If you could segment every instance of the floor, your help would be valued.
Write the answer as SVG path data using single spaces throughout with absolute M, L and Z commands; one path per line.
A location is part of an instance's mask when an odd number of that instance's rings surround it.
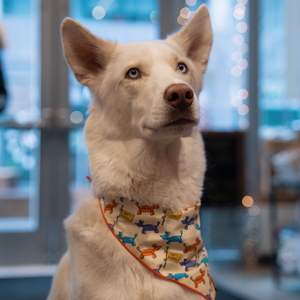
M 218 288 L 244 300 L 282 300 L 286 299 L 293 300 L 300 300 L 300 278 L 282 278 L 281 283 L 276 285 L 272 277 L 271 269 L 268 267 L 249 270 L 235 269 L 212 270 L 212 275 Z
M 211 273 L 218 287 L 217 300 L 282 300 L 286 299 L 293 300 L 300 300 L 300 279 L 295 281 L 288 279 L 286 283 L 290 284 L 286 288 L 295 290 L 289 292 L 282 290 L 275 286 L 274 282 L 271 275 L 270 268 L 261 268 L 253 270 L 233 269 L 224 269 L 220 270 L 212 269 Z M 0 267 L 0 300 L 45 300 L 51 284 L 52 279 L 50 275 L 53 271 L 54 266 L 45 267 L 48 274 L 43 276 L 41 267 L 36 266 L 26 278 L 24 269 L 22 275 L 17 275 L 17 269 L 10 270 L 10 278 L 6 278 Z

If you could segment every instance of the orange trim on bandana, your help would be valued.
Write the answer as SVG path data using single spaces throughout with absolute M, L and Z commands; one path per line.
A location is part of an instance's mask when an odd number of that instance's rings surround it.
M 102 207 L 100 198 L 98 195 L 98 201 L 101 213 L 102 213 L 102 216 L 108 228 L 111 232 L 116 238 L 123 247 L 137 260 L 148 269 L 155 274 L 163 278 L 185 287 L 192 291 L 197 293 L 201 295 L 203 297 L 208 300 L 210 300 L 209 298 L 204 295 L 200 292 L 178 281 L 174 279 L 163 275 L 156 272 L 131 252 L 119 239 L 113 231 L 111 227 L 109 225 L 105 217 Z M 88 176 L 87 177 L 89 180 Z M 216 300 L 216 295 L 215 298 Z

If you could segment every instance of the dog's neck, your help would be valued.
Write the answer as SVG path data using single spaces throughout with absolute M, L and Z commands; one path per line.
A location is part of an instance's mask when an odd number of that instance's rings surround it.
M 202 139 L 197 127 L 195 127 L 190 137 L 181 138 L 177 138 L 167 141 L 153 141 L 142 138 L 125 140 L 113 140 L 105 138 L 94 125 L 93 113 L 87 122 L 85 131 L 87 147 L 88 147 L 90 168 L 92 179 L 93 192 L 97 195 L 105 195 L 106 199 L 111 199 L 119 197 L 124 197 L 129 199 L 133 199 L 145 205 L 150 205 L 159 204 L 164 208 L 176 211 L 181 210 L 185 207 L 195 204 L 201 195 L 203 180 L 205 169 L 205 160 Z

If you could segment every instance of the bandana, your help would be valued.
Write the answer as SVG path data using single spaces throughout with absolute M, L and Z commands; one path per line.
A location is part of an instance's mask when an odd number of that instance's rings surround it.
M 181 285 L 201 295 L 206 299 L 213 300 L 216 298 L 216 288 L 213 280 L 210 275 L 207 252 L 203 246 L 201 237 L 199 212 L 200 202 L 195 205 L 186 208 L 182 211 L 173 213 L 163 209 L 159 205 L 149 206 L 144 206 L 135 201 L 124 198 L 115 199 L 109 202 L 102 196 L 98 197 L 100 209 L 103 217 L 108 227 L 112 233 L 127 251 L 137 259 L 143 265 L 157 275 Z

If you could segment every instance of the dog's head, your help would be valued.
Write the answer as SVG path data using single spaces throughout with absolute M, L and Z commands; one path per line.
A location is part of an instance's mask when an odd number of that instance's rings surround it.
M 65 19 L 62 25 L 62 36 L 64 52 L 67 61 L 79 82 L 89 88 L 93 96 L 91 108 L 91 115 L 95 114 L 98 121 L 100 133 L 111 139 L 129 139 L 142 137 L 149 139 L 159 139 L 190 135 L 194 126 L 199 123 L 199 116 L 198 95 L 202 87 L 202 78 L 206 68 L 212 42 L 212 31 L 207 7 L 202 5 L 184 29 L 163 41 L 135 42 L 120 44 L 98 38 L 77 22 L 69 18 Z

